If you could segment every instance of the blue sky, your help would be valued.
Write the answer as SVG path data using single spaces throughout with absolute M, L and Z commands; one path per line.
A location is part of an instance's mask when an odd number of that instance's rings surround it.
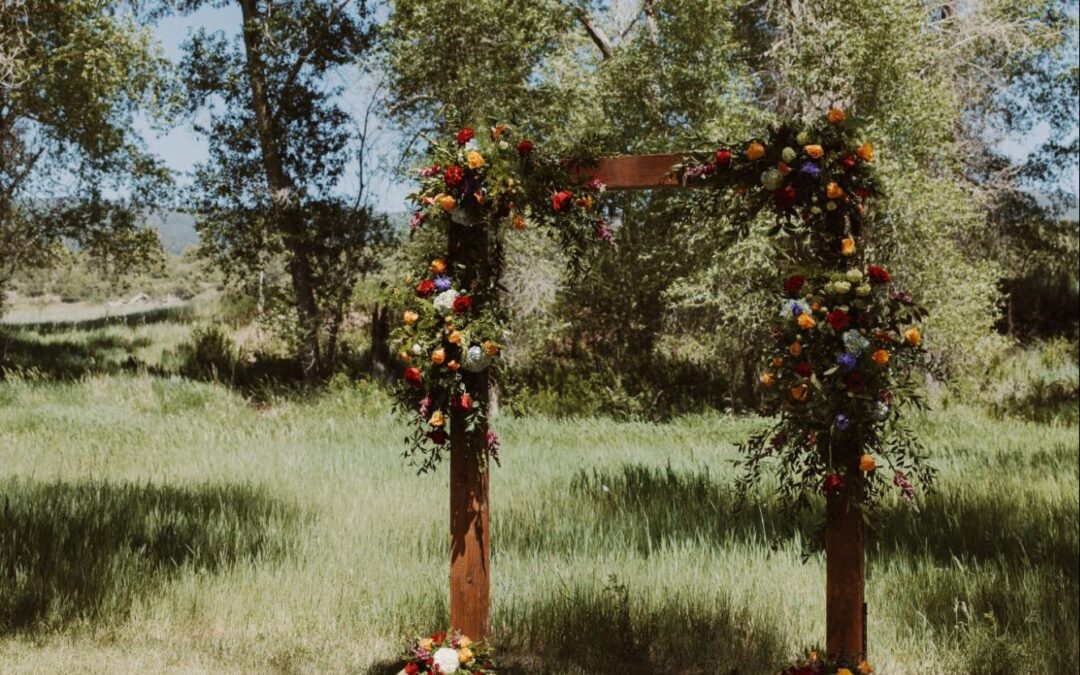
M 168 57 L 175 62 L 181 58 L 181 45 L 191 31 L 200 27 L 213 31 L 219 30 L 235 35 L 240 24 L 240 10 L 232 3 L 223 8 L 204 8 L 187 16 L 174 16 L 161 20 L 156 30 Z M 151 150 L 163 159 L 169 167 L 181 175 L 192 170 L 196 164 L 207 157 L 206 141 L 194 133 L 189 124 L 183 123 L 163 135 L 156 134 L 144 126 L 145 136 Z M 410 189 L 409 185 L 386 174 L 372 180 L 371 201 L 376 208 L 385 212 L 399 212 L 405 209 L 405 196 Z M 1004 138 L 999 146 L 1008 154 L 1018 159 L 1024 157 L 1030 149 L 1045 141 L 1048 133 L 1046 126 L 1035 130 L 1028 138 Z M 362 110 L 372 83 L 357 76 L 354 81 L 343 81 L 346 92 L 340 103 L 348 110 L 357 113 Z M 396 160 L 393 150 L 398 138 L 393 129 L 383 128 L 381 145 L 376 149 L 375 162 L 387 167 Z M 1066 178 L 1064 187 L 1076 196 L 1080 177 L 1080 168 L 1074 168 L 1071 179 Z M 355 178 L 351 176 L 343 182 L 342 189 L 348 191 L 357 184 Z

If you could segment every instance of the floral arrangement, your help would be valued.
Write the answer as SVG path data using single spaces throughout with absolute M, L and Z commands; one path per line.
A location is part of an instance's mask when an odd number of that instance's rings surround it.
M 505 339 L 505 319 L 499 302 L 503 234 L 538 225 L 557 236 L 574 267 L 591 242 L 613 242 L 613 233 L 599 213 L 598 198 L 605 190 L 601 182 L 581 178 L 560 158 L 544 155 L 532 140 L 515 137 L 512 129 L 500 123 L 481 135 L 470 127 L 463 128 L 450 140 L 430 144 L 431 163 L 418 171 L 420 189 L 409 196 L 417 207 L 410 222 L 413 229 L 437 227 L 448 234 L 455 227 L 460 250 L 431 250 L 426 271 L 405 279 L 407 288 L 395 290 L 402 320 L 391 336 L 403 366 L 402 377 L 395 389 L 396 406 L 414 422 L 406 455 L 414 458 L 422 473 L 435 467 L 441 460 L 448 441 L 451 416 L 469 432 L 482 432 L 488 456 L 498 460 L 499 437 L 487 427 L 487 399 L 490 383 L 500 377 L 500 357 Z
M 779 675 L 871 675 L 874 671 L 868 662 L 864 660 L 853 662 L 845 660 L 836 661 L 828 659 L 822 659 L 816 651 L 810 651 L 805 662 L 789 666 L 782 671 Z
M 744 186 L 747 193 L 769 191 L 778 219 L 798 213 L 816 245 L 807 253 L 819 265 L 817 274 L 792 274 L 777 291 L 773 311 L 772 340 L 760 378 L 770 412 L 779 416 L 777 423 L 742 444 L 745 472 L 738 485 L 744 491 L 759 478 L 765 461 L 776 460 L 781 496 L 794 505 L 805 505 L 807 493 L 849 491 L 865 502 L 872 502 L 889 483 L 910 501 L 914 498 L 913 478 L 929 485 L 933 472 L 922 463 L 922 448 L 903 422 L 903 408 L 923 405 L 916 386 L 916 374 L 926 370 L 936 372 L 924 346 L 920 324 L 927 314 L 906 291 L 896 288 L 891 274 L 883 265 L 863 264 L 856 237 L 865 224 L 865 200 L 876 193 L 869 165 L 873 158 L 872 146 L 846 127 L 843 111 L 832 110 L 823 123 L 798 130 L 786 125 L 772 132 L 771 141 L 782 147 L 771 151 L 760 143 L 751 143 L 732 180 L 743 181 L 757 162 L 771 163 L 778 155 L 777 167 L 765 169 L 754 188 Z M 801 150 L 787 146 L 793 135 Z
M 711 187 L 705 199 L 722 202 L 713 206 L 733 215 L 743 235 L 761 211 L 771 211 L 775 216 L 775 225 L 769 233 L 809 234 L 813 246 L 811 255 L 824 262 L 842 255 L 839 241 L 852 241 L 861 234 L 870 200 L 879 194 L 878 182 L 872 169 L 874 149 L 858 126 L 850 122 L 843 110 L 833 109 L 821 120 L 811 124 L 787 123 L 772 127 L 766 136 L 735 145 L 722 143 L 712 154 L 697 153 L 674 170 L 687 187 Z
M 472 675 L 494 675 L 496 666 L 492 658 L 490 650 L 484 642 L 474 642 L 460 633 L 449 633 L 440 632 L 426 638 L 418 638 L 413 641 L 404 657 L 406 664 L 402 672 L 406 675 L 417 675 L 427 673 L 446 675 L 457 673 Z

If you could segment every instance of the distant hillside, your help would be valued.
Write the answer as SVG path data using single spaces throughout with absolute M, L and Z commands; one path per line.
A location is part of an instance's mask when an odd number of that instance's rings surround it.
M 199 237 L 194 225 L 194 218 L 188 214 L 174 211 L 169 211 L 163 216 L 156 214 L 148 218 L 145 224 L 158 232 L 162 245 L 166 252 L 172 255 L 181 255 L 187 248 L 195 246 L 199 243 Z

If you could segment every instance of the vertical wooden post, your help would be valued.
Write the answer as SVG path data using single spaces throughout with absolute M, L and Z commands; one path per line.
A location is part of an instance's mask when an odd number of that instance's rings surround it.
M 831 656 L 861 659 L 865 656 L 864 633 L 864 608 L 865 564 L 862 517 L 854 486 L 849 485 L 827 496 L 825 543 L 826 567 L 826 651 Z
M 486 424 L 470 430 L 466 428 L 465 415 L 452 409 L 450 417 L 450 528 L 451 535 L 450 568 L 450 625 L 475 641 L 486 638 L 490 628 L 490 536 L 488 494 L 489 472 L 481 469 L 486 451 Z M 481 288 L 488 283 L 487 238 L 485 228 L 452 223 L 449 229 L 449 259 L 463 288 L 470 288 L 474 283 Z M 468 389 L 481 404 L 487 405 L 489 380 L 485 371 L 466 375 Z

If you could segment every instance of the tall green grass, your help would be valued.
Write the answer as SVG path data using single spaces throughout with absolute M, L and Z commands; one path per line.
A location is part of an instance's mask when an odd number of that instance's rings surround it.
M 340 385 L 315 398 L 261 396 L 256 402 L 224 386 L 155 373 L 155 367 L 111 367 L 135 353 L 145 365 L 188 337 L 189 325 L 164 324 L 20 334 L 23 346 L 48 345 L 57 360 L 70 348 L 70 370 L 10 369 L 0 385 L 0 672 L 393 672 L 406 635 L 444 628 L 448 619 L 447 473 L 416 477 L 400 457 L 405 431 L 377 388 Z M 734 445 L 761 423 L 753 418 L 704 413 L 663 424 L 592 419 L 498 418 L 505 462 L 492 475 L 493 639 L 511 673 L 768 673 L 824 634 L 824 564 L 818 555 L 802 561 L 808 544 L 766 490 L 739 502 L 732 488 Z M 919 513 L 895 499 L 878 508 L 868 550 L 869 655 L 879 673 L 1071 673 L 1080 668 L 1080 526 L 1078 432 L 1074 416 L 1054 416 L 1054 424 L 995 417 L 954 405 L 918 421 L 940 474 L 937 491 L 919 502 Z

